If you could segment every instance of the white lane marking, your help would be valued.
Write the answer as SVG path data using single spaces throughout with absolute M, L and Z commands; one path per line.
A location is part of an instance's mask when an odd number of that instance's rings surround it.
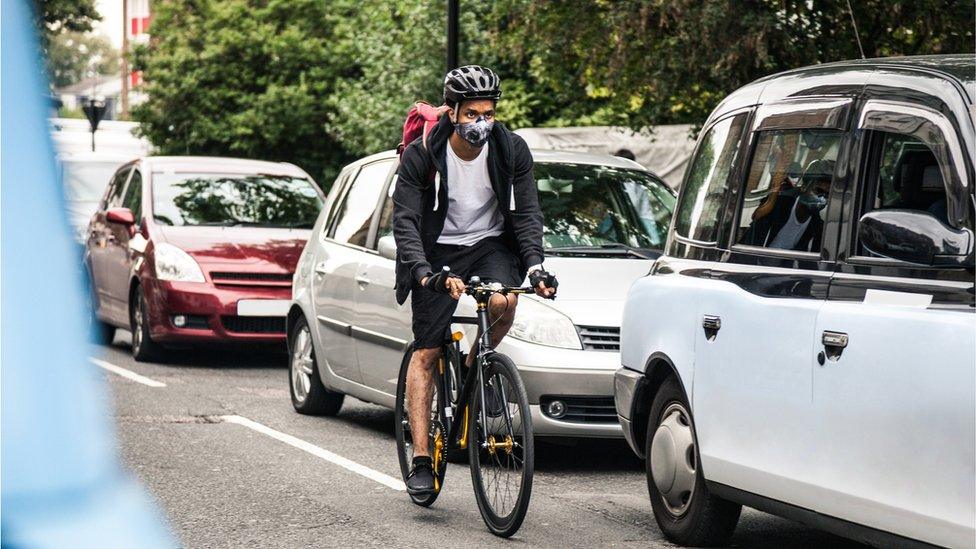
M 933 299 L 933 295 L 880 290 L 872 289 L 867 289 L 863 302 L 866 304 L 875 305 L 900 306 L 918 308 L 926 308 L 930 306 Z
M 102 360 L 91 357 L 88 359 L 94 364 L 104 369 L 123 377 L 150 387 L 166 387 L 165 383 L 154 380 L 131 371 L 121 367 Z
M 241 425 L 302 450 L 390 488 L 399 491 L 405 491 L 405 484 L 400 480 L 355 462 L 325 449 L 290 435 L 278 431 L 259 423 L 239 415 L 225 415 L 220 418 L 225 422 Z

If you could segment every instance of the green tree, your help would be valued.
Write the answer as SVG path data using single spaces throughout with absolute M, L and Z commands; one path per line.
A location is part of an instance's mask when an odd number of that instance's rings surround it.
M 577 2 L 565 0 L 502 0 L 494 4 L 488 30 L 504 59 L 527 68 L 528 78 L 553 94 L 561 112 L 554 118 L 571 121 L 585 119 L 591 114 L 639 127 L 651 124 L 701 122 L 721 98 L 731 91 L 759 77 L 798 66 L 860 57 L 846 0 L 632 0 Z M 852 5 L 866 57 L 974 51 L 974 4 L 972 0 L 853 0 Z
M 351 69 L 334 37 L 336 24 L 351 14 L 318 0 L 160 0 L 154 2 L 153 33 L 149 46 L 136 52 L 136 68 L 144 71 L 144 89 L 149 99 L 131 111 L 141 130 L 163 154 L 224 155 L 292 162 L 307 170 L 326 187 L 348 155 L 339 142 L 325 128 L 331 109 L 328 102 L 338 79 Z
M 51 33 L 58 33 L 64 31 L 71 31 L 86 32 L 92 30 L 92 22 L 102 20 L 95 7 L 95 0 L 35 0 L 38 16 L 38 23 Z
M 105 36 L 93 35 L 75 31 L 68 31 L 54 36 L 49 45 L 47 61 L 53 87 L 63 87 L 77 82 L 88 76 L 91 70 L 100 75 L 111 75 L 119 71 L 119 53 Z
M 359 155 L 382 151 L 395 147 L 401 137 L 404 118 L 411 105 L 418 100 L 439 104 L 445 67 L 444 3 L 425 0 L 404 0 L 394 3 L 378 0 L 333 2 L 333 6 L 350 15 L 340 20 L 336 27 L 337 48 L 350 62 L 348 70 L 337 78 L 334 92 L 328 101 L 329 111 L 326 130 L 350 152 Z
M 331 109 L 327 129 L 351 153 L 362 155 L 393 148 L 399 141 L 406 112 L 419 99 L 438 105 L 442 99 L 443 79 L 446 70 L 446 3 L 426 0 L 403 0 L 393 3 L 383 0 L 358 0 L 350 3 L 358 9 L 344 8 L 349 15 L 335 29 L 340 52 L 353 61 L 347 74 L 338 79 L 335 92 L 329 102 Z M 491 13 L 491 3 L 464 2 L 460 21 L 461 49 L 458 61 L 463 65 L 471 63 L 487 65 L 499 73 L 503 81 L 503 96 L 498 107 L 498 119 L 515 128 L 534 125 L 553 118 L 552 95 L 544 92 L 537 82 L 522 78 L 525 70 L 501 56 L 484 22 Z M 333 8 L 344 5 L 334 1 Z

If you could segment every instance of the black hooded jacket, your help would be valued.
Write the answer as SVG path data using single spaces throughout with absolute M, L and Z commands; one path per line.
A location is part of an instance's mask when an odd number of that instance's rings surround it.
M 396 296 L 398 304 L 404 304 L 413 284 L 432 272 L 427 257 L 443 230 L 448 204 L 448 181 L 446 163 L 446 148 L 454 128 L 448 117 L 444 115 L 427 137 L 426 147 L 421 137 L 406 147 L 402 155 L 394 194 L 393 227 L 397 248 L 396 271 Z M 530 266 L 543 263 L 543 220 L 533 174 L 533 159 L 525 141 L 496 121 L 489 137 L 488 173 L 504 222 L 503 239 L 521 259 L 523 273 Z

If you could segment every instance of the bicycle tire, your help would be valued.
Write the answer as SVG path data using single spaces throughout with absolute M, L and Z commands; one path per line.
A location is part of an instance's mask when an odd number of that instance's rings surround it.
M 413 352 L 412 342 L 405 352 L 401 363 L 397 386 L 395 410 L 395 431 L 398 457 L 403 481 L 406 482 L 412 466 L 412 442 L 406 439 L 410 435 L 405 404 L 407 371 Z M 409 495 L 413 503 L 425 507 L 432 505 L 437 498 L 443 486 L 447 465 L 447 433 L 441 428 L 442 449 L 440 456 L 435 456 L 436 440 L 434 436 L 430 436 L 429 443 L 432 458 L 435 462 L 435 490 L 432 494 L 420 496 Z M 434 372 L 435 391 L 431 416 L 432 425 L 437 424 L 443 425 L 441 418 L 445 405 L 444 397 L 439 389 L 441 384 L 439 368 L 435 367 Z M 448 355 L 441 355 L 446 361 Z
M 483 404 L 477 386 L 473 390 L 469 419 L 468 431 L 470 439 L 468 446 L 470 467 L 477 504 L 485 524 L 494 535 L 501 537 L 510 537 L 518 531 L 528 510 L 534 471 L 534 440 L 529 403 L 524 385 L 513 361 L 505 355 L 493 353 L 487 357 L 484 373 L 488 403 L 489 423 L 488 429 L 481 429 L 481 408 Z M 518 493 L 510 511 L 500 514 L 504 507 L 497 509 L 497 488 L 490 494 L 491 488 L 486 487 L 485 478 L 498 480 L 498 473 L 488 472 L 517 465 L 521 460 L 521 470 L 518 476 Z M 481 443 L 491 436 L 501 436 L 504 430 L 514 439 L 508 450 L 483 448 Z M 502 402 L 507 402 L 511 415 L 512 426 L 508 429 Z M 492 392 L 498 395 L 498 387 L 508 387 L 504 391 L 506 398 L 499 402 L 499 396 L 489 397 Z

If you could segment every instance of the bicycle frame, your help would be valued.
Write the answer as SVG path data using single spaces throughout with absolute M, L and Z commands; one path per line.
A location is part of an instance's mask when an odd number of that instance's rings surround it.
M 499 293 L 503 295 L 525 293 L 532 290 L 524 288 L 507 288 L 503 292 L 487 289 L 476 289 L 472 292 L 477 304 L 477 317 L 452 317 L 452 324 L 464 324 L 477 325 L 480 330 L 476 347 L 475 363 L 469 370 L 458 390 L 458 401 L 456 405 L 452 404 L 448 405 L 449 410 L 445 410 L 444 418 L 448 424 L 445 429 L 448 434 L 447 442 L 449 446 L 455 444 L 461 429 L 466 429 L 467 409 L 473 392 L 471 389 L 476 378 L 479 390 L 477 395 L 481 401 L 480 412 L 482 425 L 488 426 L 483 368 L 488 358 L 495 352 L 491 345 L 488 303 L 493 293 Z M 449 376 L 445 374 L 441 377 L 445 394 L 450 396 Z M 503 406 L 506 425 L 511 429 L 511 419 L 508 407 Z M 459 341 L 452 341 L 456 355 L 460 359 Z M 454 413 L 464 411 L 461 421 L 455 421 Z M 464 433 L 468 436 L 462 437 L 462 441 L 471 444 L 470 433 Z M 507 397 L 502 386 L 500 398 L 507 403 Z M 486 440 L 480 442 L 484 447 L 488 444 Z M 463 449 L 467 444 L 458 444 Z M 442 359 L 447 362 L 446 354 Z

